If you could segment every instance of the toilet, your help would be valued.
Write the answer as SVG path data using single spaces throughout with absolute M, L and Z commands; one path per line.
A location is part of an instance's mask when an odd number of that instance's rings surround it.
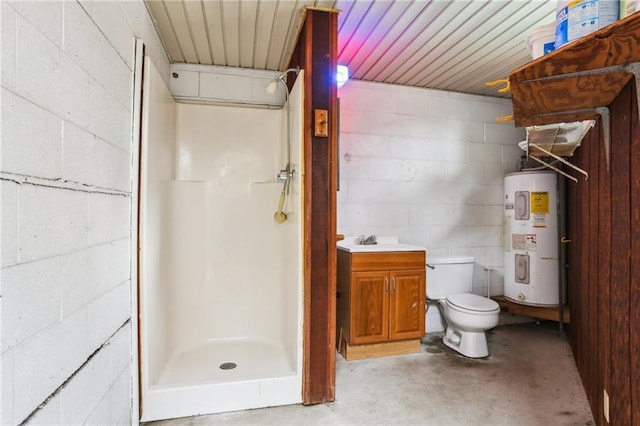
M 493 300 L 471 293 L 472 287 L 474 257 L 428 257 L 427 266 L 426 294 L 429 301 L 437 302 L 446 322 L 446 332 L 442 342 L 448 347 L 469 358 L 481 358 L 489 355 L 485 332 L 498 324 L 500 309 L 499 305 Z

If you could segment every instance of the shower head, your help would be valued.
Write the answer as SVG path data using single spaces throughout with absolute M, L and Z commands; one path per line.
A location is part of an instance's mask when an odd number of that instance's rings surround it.
M 297 75 L 301 69 L 298 67 L 295 68 L 290 68 L 280 73 L 277 78 L 269 82 L 265 89 L 267 93 L 272 94 L 276 92 L 278 87 L 278 83 L 280 82 L 286 85 L 288 73 L 293 72 Z
M 265 89 L 268 94 L 275 94 L 276 90 L 277 92 L 278 84 L 278 79 L 277 79 L 269 82 Z
M 284 223 L 287 219 L 287 214 L 281 211 L 277 211 L 279 212 L 274 213 L 274 221 L 279 224 L 280 224 Z

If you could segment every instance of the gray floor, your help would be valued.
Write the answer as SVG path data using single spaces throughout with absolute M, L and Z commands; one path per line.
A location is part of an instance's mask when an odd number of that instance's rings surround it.
M 338 354 L 336 377 L 336 402 L 312 406 L 295 405 L 170 420 L 148 424 L 153 426 L 170 425 L 407 425 L 544 425 L 595 425 L 565 336 L 560 335 L 556 322 L 529 323 L 499 326 L 488 333 L 490 357 L 486 359 L 471 360 L 458 355 L 440 342 L 440 333 L 426 335 L 419 354 L 347 362 Z

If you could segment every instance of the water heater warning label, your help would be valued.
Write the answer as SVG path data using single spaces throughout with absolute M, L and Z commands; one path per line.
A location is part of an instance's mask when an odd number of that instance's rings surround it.
M 512 234 L 512 246 L 513 250 L 530 251 L 536 251 L 536 244 L 537 246 L 536 238 L 536 234 Z
M 533 227 L 536 228 L 546 228 L 546 214 L 537 214 L 533 216 Z
M 531 213 L 535 215 L 540 214 L 549 214 L 549 192 L 531 192 Z

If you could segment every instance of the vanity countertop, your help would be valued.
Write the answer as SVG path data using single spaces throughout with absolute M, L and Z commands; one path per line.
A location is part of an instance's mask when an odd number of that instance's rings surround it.
M 425 247 L 409 244 L 400 243 L 397 237 L 389 237 L 383 236 L 377 237 L 377 244 L 365 245 L 355 243 L 359 237 L 349 236 L 345 236 L 343 240 L 337 242 L 337 248 L 341 250 L 353 253 L 380 252 L 396 252 L 419 251 L 426 251 Z

